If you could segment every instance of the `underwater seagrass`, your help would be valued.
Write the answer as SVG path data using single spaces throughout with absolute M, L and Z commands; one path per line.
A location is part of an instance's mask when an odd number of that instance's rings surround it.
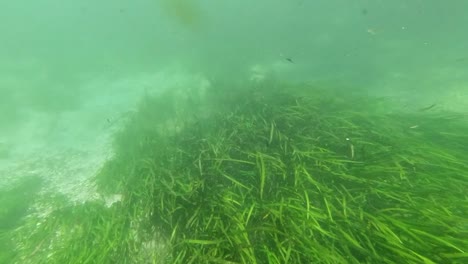
M 108 208 L 103 203 L 95 202 L 79 205 L 57 205 L 56 210 L 46 219 L 29 218 L 24 226 L 15 230 L 13 241 L 22 246 L 16 249 L 17 260 L 53 263 L 91 263 L 94 259 L 102 263 L 383 263 L 466 263 L 468 246 L 466 224 L 468 206 L 465 202 L 468 187 L 466 135 L 459 131 L 468 131 L 468 124 L 460 115 L 440 112 L 388 112 L 392 104 L 384 99 L 354 96 L 338 97 L 343 91 L 301 85 L 266 84 L 232 88 L 214 84 L 204 101 L 184 99 L 170 92 L 161 96 L 145 98 L 137 112 L 127 119 L 125 128 L 116 135 L 115 157 L 106 164 L 95 181 L 103 194 L 122 194 L 122 199 Z M 178 124 L 180 129 L 167 128 L 163 124 Z

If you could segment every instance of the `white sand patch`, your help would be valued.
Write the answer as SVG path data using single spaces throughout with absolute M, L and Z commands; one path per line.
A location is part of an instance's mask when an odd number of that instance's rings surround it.
M 143 73 L 137 76 L 132 76 L 119 79 L 110 79 L 102 78 L 90 80 L 82 85 L 81 90 L 86 94 L 79 95 L 86 99 L 77 110 L 57 113 L 40 113 L 26 110 L 27 118 L 21 121 L 14 131 L 9 133 L 0 131 L 0 188 L 24 176 L 38 176 L 44 179 L 46 188 L 42 191 L 57 192 L 66 195 L 72 202 L 83 202 L 88 200 L 101 198 L 93 184 L 93 178 L 107 160 L 113 156 L 112 145 L 113 134 L 120 129 L 128 113 L 135 111 L 143 97 L 150 94 L 156 94 L 166 89 L 182 89 L 186 87 L 205 89 L 208 82 L 203 76 L 169 72 L 154 73 Z M 105 202 L 110 206 L 120 199 L 117 193 L 115 197 L 104 197 Z

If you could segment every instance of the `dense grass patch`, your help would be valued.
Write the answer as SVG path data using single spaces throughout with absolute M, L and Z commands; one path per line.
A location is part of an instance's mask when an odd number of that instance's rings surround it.
M 224 90 L 219 87 L 205 97 L 181 96 L 176 93 L 145 99 L 138 112 L 127 121 L 126 128 L 116 136 L 116 156 L 103 169 L 96 182 L 104 194 L 122 193 L 123 200 L 109 207 L 97 202 L 74 206 L 60 206 L 37 227 L 31 224 L 27 232 L 36 241 L 23 249 L 21 255 L 40 263 L 225 263 L 464 263 L 468 257 L 468 205 L 465 192 L 468 188 L 467 139 L 468 124 L 465 116 L 429 111 L 410 113 L 391 110 L 393 106 L 384 99 L 343 97 L 341 91 L 320 89 L 304 86 L 298 87 L 276 85 Z M 18 241 L 25 241 L 25 234 L 18 236 Z
M 42 184 L 42 182 L 39 178 L 33 177 L 28 177 L 15 182 L 11 185 L 0 190 L 0 248 L 2 248 L 0 255 L 0 263 L 8 263 L 8 260 L 15 256 L 14 245 L 11 240 L 10 231 L 21 225 L 23 223 L 23 219 L 30 211 L 30 206 L 34 203 L 34 199 Z

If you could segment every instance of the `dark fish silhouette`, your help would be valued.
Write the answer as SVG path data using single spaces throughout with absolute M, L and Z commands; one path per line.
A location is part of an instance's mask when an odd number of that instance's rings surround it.
M 434 104 L 430 105 L 430 106 L 419 109 L 419 111 L 426 111 L 431 109 L 437 105 L 435 104 Z

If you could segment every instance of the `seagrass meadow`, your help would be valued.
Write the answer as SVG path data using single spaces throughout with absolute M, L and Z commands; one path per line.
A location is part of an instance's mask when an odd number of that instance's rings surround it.
M 310 85 L 290 85 L 266 82 L 262 84 L 223 88 L 223 84 L 215 84 L 206 94 L 171 92 L 145 98 L 139 109 L 128 118 L 124 127 L 115 137 L 115 157 L 107 163 L 96 178 L 98 189 L 105 194 L 122 194 L 122 200 L 108 207 L 99 200 L 73 206 L 60 197 L 37 197 L 53 205 L 53 209 L 46 217 L 28 216 L 18 227 L 3 230 L 1 241 L 9 253 L 2 253 L 3 260 L 15 263 L 342 263 L 468 263 L 468 257 L 468 121 L 466 115 L 434 109 L 406 111 L 397 108 L 389 99 L 347 94 L 343 90 L 318 88 Z M 12 211 L 6 207 L 2 212 L 3 216 Z

